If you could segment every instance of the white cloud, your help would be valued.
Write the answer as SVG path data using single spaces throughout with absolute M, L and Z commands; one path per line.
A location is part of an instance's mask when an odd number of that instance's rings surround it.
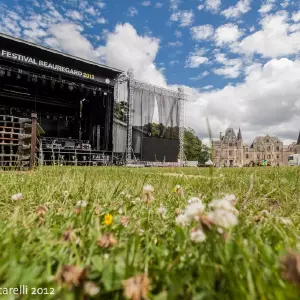
M 35 7 L 40 7 L 40 5 L 38 1 L 37 0 L 33 0 L 32 3 Z
M 292 16 L 293 21 L 296 22 L 300 22 L 300 9 L 298 12 L 294 12 Z
M 300 50 L 300 36 L 298 32 L 293 32 L 289 34 L 290 25 L 288 22 L 288 13 L 285 11 L 279 11 L 273 15 L 269 15 L 265 17 L 261 20 L 261 30 L 257 31 L 243 39 L 240 43 L 237 48 L 237 52 L 241 52 L 245 54 L 250 55 L 256 53 L 260 54 L 265 57 L 269 57 L 274 58 L 298 53 Z
M 173 10 L 178 10 L 179 6 L 180 0 L 170 0 L 170 9 Z
M 145 1 L 141 3 L 141 5 L 147 7 L 151 5 L 151 2 L 149 1 Z
M 231 23 L 228 23 L 217 28 L 215 34 L 215 38 L 216 44 L 220 46 L 225 44 L 229 44 L 235 42 L 242 36 L 242 32 L 239 30 L 238 26 Z
M 69 53 L 73 55 L 92 60 L 94 61 L 99 59 L 96 52 L 92 45 L 85 37 L 81 35 L 82 28 L 81 27 L 71 23 L 60 23 L 52 25 L 49 29 L 49 32 L 54 39 L 50 40 L 53 44 L 57 43 L 58 48 L 65 52 Z
M 128 10 L 128 15 L 132 17 L 135 15 L 139 14 L 138 13 L 137 9 L 133 7 L 130 7 Z
M 285 8 L 289 6 L 290 2 L 289 4 L 289 0 L 284 0 L 281 4 L 280 3 L 281 7 Z
M 190 26 L 194 21 L 194 14 L 192 10 L 180 10 L 182 11 L 173 12 L 170 18 L 171 21 L 175 22 L 179 22 L 179 26 L 184 27 Z
M 169 63 L 169 64 L 171 67 L 174 66 L 174 65 L 179 63 L 179 60 L 171 60 Z
M 205 3 L 205 5 L 206 9 L 214 13 L 217 13 L 219 11 L 221 4 L 221 0 L 206 0 Z
M 270 61 L 263 66 L 256 66 L 247 76 L 243 82 L 235 86 L 227 85 L 223 89 L 200 93 L 194 89 L 185 88 L 185 91 L 191 95 L 186 106 L 186 113 L 189 117 L 186 125 L 193 127 L 201 137 L 208 137 L 205 117 L 208 117 L 214 137 L 218 137 L 220 131 L 224 132 L 227 126 L 236 128 L 241 127 L 244 140 L 249 143 L 260 133 L 274 135 L 276 135 L 283 139 L 296 139 L 299 128 L 300 118 L 299 119 L 300 109 L 299 102 L 300 88 L 300 60 L 293 61 L 286 59 L 275 60 L 275 59 Z M 286 106 L 281 105 L 285 100 Z
M 163 7 L 163 4 L 159 2 L 158 1 L 155 5 L 155 8 L 159 8 Z
M 209 75 L 210 73 L 208 71 L 204 71 L 204 72 L 195 77 L 191 77 L 190 80 L 200 80 Z
M 175 41 L 177 42 L 169 42 L 168 45 L 170 47 L 179 47 L 183 45 L 183 43 L 179 41 Z
M 107 5 L 102 1 L 97 1 L 96 4 L 100 9 L 102 9 Z
M 88 7 L 85 11 L 87 13 L 91 15 L 92 16 L 96 16 L 98 13 L 96 9 L 92 6 Z
M 258 11 L 262 14 L 265 14 L 271 11 L 272 10 L 274 5 L 272 4 L 274 3 L 265 3 L 267 4 L 263 4 Z
M 197 26 L 193 27 L 190 29 L 191 35 L 194 40 L 205 40 L 211 38 L 214 33 L 214 29 L 212 25 L 207 24 L 205 25 Z
M 216 62 L 222 64 L 223 66 L 219 68 L 213 70 L 213 72 L 217 75 L 223 76 L 227 78 L 235 78 L 239 77 L 241 72 L 242 66 L 242 61 L 239 59 L 228 59 L 225 54 L 220 53 L 216 55 Z
M 83 16 L 81 15 L 79 11 L 75 10 L 69 10 L 68 12 L 67 10 L 66 16 L 69 17 L 74 20 L 83 20 Z
M 298 31 L 300 31 L 300 23 L 295 23 L 297 24 L 292 24 L 289 28 L 288 30 L 290 33 Z
M 174 30 L 176 31 L 174 33 L 177 38 L 180 38 L 182 36 L 182 32 L 178 30 Z
M 243 14 L 247 13 L 251 8 L 250 3 L 251 5 L 251 0 L 239 0 L 235 6 L 231 6 L 223 11 L 222 10 L 222 15 L 224 15 L 227 19 L 230 18 L 237 18 L 241 16 Z
M 200 11 L 202 10 L 206 7 L 204 5 L 200 5 L 196 8 Z
M 213 88 L 213 85 L 208 85 L 203 87 L 199 88 L 202 90 L 208 90 Z
M 156 57 L 159 49 L 159 40 L 148 36 L 139 36 L 133 26 L 127 23 L 121 25 L 117 25 L 114 31 L 107 34 L 106 45 L 98 48 L 97 51 L 99 55 L 105 57 L 105 60 L 108 65 L 124 70 L 128 70 L 130 68 L 134 68 L 134 74 L 137 79 L 161 86 L 166 86 L 166 82 L 164 76 L 156 67 L 154 63 Z
M 205 51 L 204 49 L 196 49 L 195 51 L 190 53 L 186 60 L 185 67 L 186 68 L 198 68 L 201 64 L 205 64 L 209 61 L 207 57 L 206 57 L 202 55 L 206 52 Z
M 98 18 L 96 22 L 100 24 L 105 24 L 109 22 L 103 17 L 99 17 L 101 18 Z

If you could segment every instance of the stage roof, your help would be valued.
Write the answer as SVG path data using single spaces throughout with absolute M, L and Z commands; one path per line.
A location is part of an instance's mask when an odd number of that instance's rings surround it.
M 97 71 L 96 73 L 102 74 L 110 78 L 114 78 L 123 71 L 112 67 L 85 59 L 78 57 L 39 45 L 17 38 L 1 33 L 0 34 L 0 51 L 3 50 L 14 51 L 19 54 L 26 55 L 34 56 L 35 53 L 38 58 L 45 59 L 45 57 L 49 57 L 53 58 L 53 61 L 61 64 L 63 57 L 68 61 L 67 65 L 72 65 L 72 60 L 75 65 L 80 65 L 85 66 L 85 69 L 91 69 Z

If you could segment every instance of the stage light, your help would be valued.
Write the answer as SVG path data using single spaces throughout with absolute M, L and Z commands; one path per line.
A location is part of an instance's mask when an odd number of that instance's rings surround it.
M 7 76 L 10 77 L 11 75 L 11 71 L 9 70 L 7 70 Z
M 64 88 L 64 81 L 61 81 L 60 87 L 61 89 Z
M 104 92 L 105 97 L 107 94 L 107 92 Z
M 109 84 L 110 83 L 110 79 L 106 78 L 105 81 L 106 84 Z
M 69 84 L 68 87 L 70 91 L 72 91 L 74 87 L 73 84 Z
M 98 90 L 99 91 L 103 90 L 99 87 Z
M 0 76 L 4 76 L 5 75 L 5 71 L 2 69 L 0 69 Z
M 81 84 L 80 87 L 80 92 L 82 92 L 85 86 L 83 85 L 85 84 Z
M 96 96 L 96 90 L 94 88 L 93 93 L 93 95 Z

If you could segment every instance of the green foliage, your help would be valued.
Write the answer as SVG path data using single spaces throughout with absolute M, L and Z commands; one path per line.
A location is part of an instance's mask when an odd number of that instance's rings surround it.
M 210 148 L 203 144 L 202 143 L 201 148 L 199 155 L 199 159 L 198 160 L 199 164 L 205 164 L 210 158 L 210 150 L 211 152 Z
M 195 135 L 195 131 L 191 128 L 189 128 L 185 130 L 184 137 L 184 149 L 186 160 L 191 161 L 199 161 L 201 151 L 202 147 L 202 143 L 200 139 Z
M 284 168 L 215 169 L 211 177 L 208 169 L 187 168 L 137 169 L 110 167 L 57 167 L 42 167 L 33 173 L 1 172 L 0 177 L 0 234 L 0 288 L 26 285 L 30 288 L 54 288 L 56 295 L 24 295 L 19 299 L 81 299 L 82 287 L 69 289 L 61 285 L 55 278 L 63 265 L 75 265 L 87 268 L 87 280 L 95 283 L 101 289 L 96 299 L 124 299 L 122 282 L 132 276 L 147 273 L 151 281 L 150 299 L 239 299 L 300 299 L 300 290 L 281 278 L 279 259 L 289 248 L 300 252 L 299 227 L 300 169 Z M 200 193 L 217 198 L 223 193 L 233 193 L 238 197 L 239 223 L 230 233 L 230 238 L 225 242 L 216 231 L 209 234 L 205 242 L 198 244 L 191 242 L 189 234 L 190 228 L 177 227 L 175 223 L 176 209 L 184 209 L 190 197 L 197 197 Z M 153 185 L 155 200 L 149 204 L 135 198 L 141 194 L 143 186 L 148 183 Z M 96 241 L 105 233 L 113 233 L 118 242 L 113 248 L 100 248 Z M 62 236 L 69 226 L 74 230 L 80 242 L 63 241 Z M 249 189 L 249 177 L 254 172 L 254 186 L 245 207 L 240 207 Z M 272 213 L 258 223 L 253 223 L 253 217 L 259 215 L 264 209 Z M 40 205 L 47 206 L 48 210 L 41 220 L 35 212 Z M 85 200 L 88 204 L 78 213 L 73 211 L 78 200 Z M 104 225 L 104 217 L 108 212 L 115 218 L 111 226 Z M 174 194 L 173 189 L 179 183 L 185 191 L 184 197 Z M 162 203 L 168 209 L 164 219 L 156 211 Z M 121 216 L 130 216 L 129 227 L 123 227 L 120 222 Z M 22 192 L 24 198 L 20 201 L 11 201 L 11 195 Z M 284 226 L 279 217 L 289 217 L 294 224 Z M 1 299 L 13 299 L 12 296 L 5 298 L 2 294 Z
M 123 101 L 120 102 L 115 104 L 114 111 L 114 117 L 119 120 L 125 122 L 127 122 L 128 107 L 127 102 Z

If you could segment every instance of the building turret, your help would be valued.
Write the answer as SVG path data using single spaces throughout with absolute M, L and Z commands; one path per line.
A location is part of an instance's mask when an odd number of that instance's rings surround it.
M 238 136 L 237 134 L 237 139 L 241 141 L 243 140 L 240 128 L 239 127 Z

